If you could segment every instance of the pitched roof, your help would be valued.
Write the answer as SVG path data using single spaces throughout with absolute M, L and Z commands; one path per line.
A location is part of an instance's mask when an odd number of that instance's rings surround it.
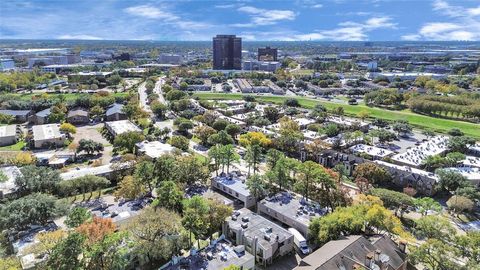
M 351 235 L 338 240 L 330 241 L 314 252 L 301 260 L 299 264 L 295 269 L 298 270 L 320 270 L 353 269 L 354 264 L 364 265 L 367 254 L 380 250 L 381 253 L 380 258 L 388 262 L 388 269 L 398 269 L 405 261 L 406 255 L 400 251 L 395 242 L 394 242 L 386 236 L 382 236 L 378 239 L 372 242 L 360 235 Z
M 67 117 L 79 116 L 83 116 L 88 117 L 89 113 L 89 112 L 83 109 L 79 108 L 78 109 L 74 109 L 69 111 Z
M 106 116 L 107 116 L 118 113 L 123 113 L 123 104 L 114 103 L 114 104 L 109 107 L 106 112 Z

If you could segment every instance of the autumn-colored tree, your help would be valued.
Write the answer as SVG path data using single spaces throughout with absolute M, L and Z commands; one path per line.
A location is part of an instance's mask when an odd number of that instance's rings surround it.
M 33 245 L 29 246 L 26 251 L 24 251 L 25 254 L 30 253 L 41 255 L 50 254 L 54 247 L 61 241 L 66 238 L 67 234 L 66 231 L 60 229 L 60 230 L 42 232 L 38 233 L 35 237 L 36 240 Z
M 111 234 L 115 231 L 116 227 L 111 218 L 94 217 L 91 221 L 82 224 L 76 229 L 79 233 L 84 235 L 87 239 L 87 242 L 91 244 L 95 243 L 103 239 L 107 235 Z
M 243 147 L 249 147 L 247 146 L 257 145 L 263 147 L 268 147 L 271 143 L 271 141 L 264 133 L 260 132 L 248 132 L 248 133 L 240 135 L 239 142 Z
M 128 175 L 130 176 L 126 176 L 120 181 L 118 189 L 116 190 L 114 194 L 116 198 L 132 199 L 136 199 L 141 197 L 145 195 L 147 191 L 146 187 L 138 178 Z

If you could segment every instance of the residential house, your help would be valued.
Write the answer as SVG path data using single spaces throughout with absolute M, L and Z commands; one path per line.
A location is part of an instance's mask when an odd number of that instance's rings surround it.
M 109 121 L 113 121 L 126 120 L 127 118 L 127 116 L 125 112 L 123 112 L 123 109 L 124 105 L 122 104 L 115 103 L 109 107 L 106 111 L 105 116 L 106 114 L 106 120 Z
M 67 120 L 69 123 L 76 124 L 88 124 L 90 120 L 89 116 L 89 112 L 87 110 L 79 108 L 68 111 Z

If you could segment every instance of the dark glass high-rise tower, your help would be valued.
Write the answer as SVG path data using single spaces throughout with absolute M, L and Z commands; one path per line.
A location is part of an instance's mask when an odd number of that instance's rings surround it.
M 240 70 L 242 65 L 241 61 L 242 57 L 242 43 L 241 38 L 234 35 L 218 35 L 213 38 L 213 69 L 218 70 Z

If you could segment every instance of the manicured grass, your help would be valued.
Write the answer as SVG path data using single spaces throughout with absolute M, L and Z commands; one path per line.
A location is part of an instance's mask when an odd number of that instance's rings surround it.
M 0 147 L 0 150 L 3 151 L 21 151 L 22 149 L 26 144 L 26 142 L 24 141 L 20 141 L 16 143 L 17 144 L 6 146 Z
M 309 98 L 303 97 L 295 97 L 303 108 L 314 108 L 315 105 L 320 103 L 330 110 L 337 107 L 343 107 L 346 115 L 355 116 L 361 111 L 365 110 L 369 112 L 371 118 L 379 118 L 392 121 L 397 120 L 406 120 L 412 125 L 419 128 L 432 130 L 433 131 L 444 133 L 453 128 L 458 128 L 468 135 L 480 140 L 480 125 L 472 123 L 447 119 L 437 118 L 425 115 L 416 114 L 407 109 L 400 111 L 396 111 L 373 107 L 370 107 L 363 104 L 355 105 L 342 104 Z M 229 99 L 233 100 L 238 99 L 242 99 L 242 94 L 208 93 L 195 93 L 194 96 L 197 96 L 202 99 Z M 283 96 L 267 96 L 255 95 L 256 101 L 271 102 L 277 104 L 282 104 L 289 97 Z

